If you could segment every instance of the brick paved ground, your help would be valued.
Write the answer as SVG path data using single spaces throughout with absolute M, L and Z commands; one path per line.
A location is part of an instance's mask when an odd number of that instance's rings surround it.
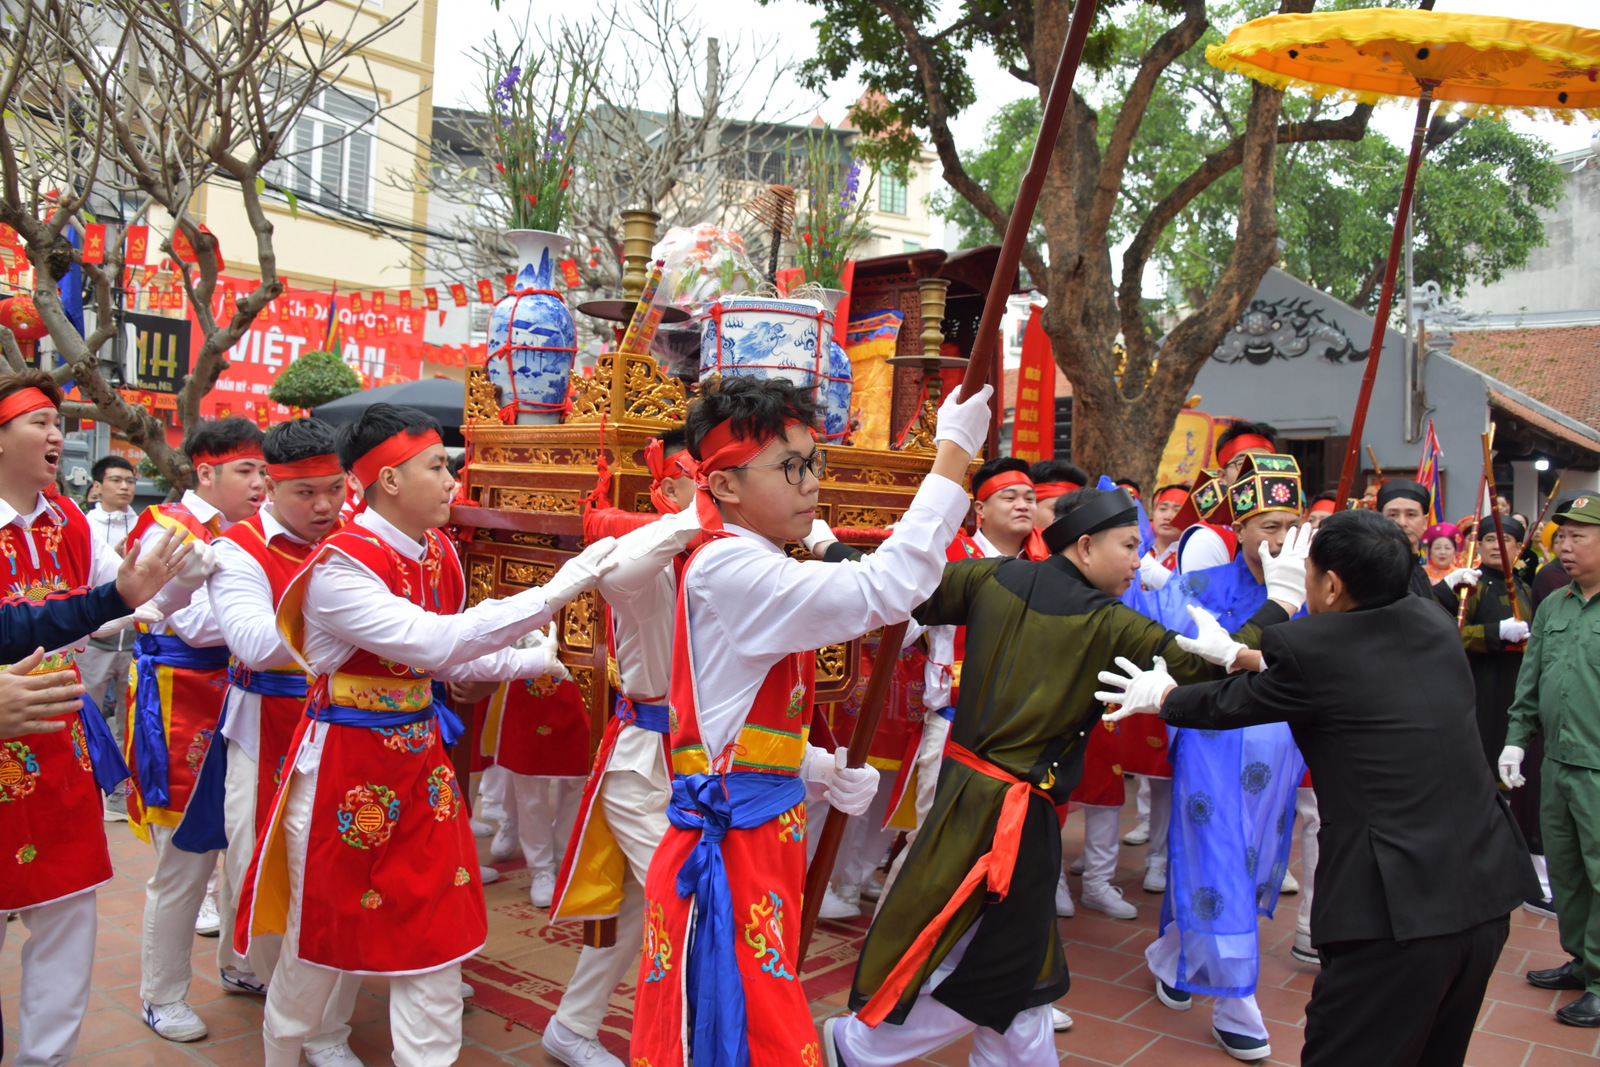
M 173 1045 L 154 1036 L 140 1021 L 138 933 L 151 853 L 122 826 L 109 827 L 116 877 L 99 895 L 99 938 L 91 1001 L 75 1063 L 99 1067 L 236 1066 L 261 1064 L 260 999 L 224 994 L 217 985 L 213 940 L 195 938 L 196 978 L 190 1000 L 212 1031 L 208 1040 L 191 1045 Z M 1074 985 L 1062 1005 L 1075 1017 L 1075 1028 L 1058 1039 L 1063 1064 L 1183 1065 L 1232 1063 L 1211 1041 L 1206 997 L 1187 1013 L 1170 1012 L 1155 1001 L 1141 951 L 1153 938 L 1160 898 L 1142 892 L 1137 884 L 1144 849 L 1123 849 L 1121 883 L 1140 911 L 1138 919 L 1120 923 L 1087 911 L 1061 923 Z M 1521 979 L 1523 970 L 1562 963 L 1553 923 L 1519 911 L 1483 1010 L 1468 1064 L 1474 1067 L 1550 1067 L 1594 1063 L 1600 1051 L 1600 1031 L 1567 1028 L 1554 1021 L 1551 1010 L 1574 995 L 1535 990 Z M 1272 1036 L 1275 1064 L 1298 1064 L 1304 1010 L 1316 969 L 1296 963 L 1289 955 L 1295 898 L 1289 897 L 1274 920 L 1262 924 L 1263 950 L 1259 999 Z M 539 1047 L 537 1033 L 468 1004 L 461 1064 L 554 1065 Z M 369 1067 L 390 1064 L 385 981 L 370 978 L 356 1008 L 353 1046 Z M 5 1012 L 7 1047 L 14 1047 L 22 928 L 14 923 L 0 958 L 0 1008 Z M 969 1043 L 963 1040 L 930 1055 L 926 1062 L 947 1067 L 964 1065 Z M 839 1011 L 843 992 L 813 1003 L 818 1020 Z M 1081 818 L 1070 817 L 1069 852 L 1081 834 Z M 13 1065 L 8 1053 L 0 1067 Z

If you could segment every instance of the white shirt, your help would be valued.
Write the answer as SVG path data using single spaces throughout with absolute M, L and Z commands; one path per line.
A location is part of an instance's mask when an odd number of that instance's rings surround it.
M 130 507 L 117 511 L 107 511 L 101 503 L 97 502 L 92 510 L 86 513 L 92 531 L 97 539 L 103 542 L 116 551 L 131 531 L 140 513 Z
M 275 599 L 268 576 L 256 558 L 232 540 L 216 541 L 218 568 L 206 582 L 211 612 L 234 658 L 254 672 L 295 666 L 295 660 L 276 626 Z M 258 760 L 260 695 L 230 688 L 224 737 L 236 743 L 252 761 Z M 299 544 L 305 544 L 274 518 L 269 507 L 259 513 L 267 542 L 282 535 Z
M 1187 573 L 1230 563 L 1231 557 L 1226 543 L 1219 533 L 1205 526 L 1195 525 L 1184 532 L 1179 543 L 1179 556 L 1178 573 Z
M 30 562 L 36 571 L 47 571 L 48 553 L 33 537 L 32 528 L 42 515 L 49 514 L 57 525 L 65 525 L 65 513 L 39 492 L 36 497 L 33 509 L 25 515 L 19 515 L 5 500 L 0 500 L 0 528 L 15 526 L 21 535 L 20 540 L 28 553 Z M 120 559 L 98 538 L 91 535 L 88 573 L 83 580 L 84 585 L 94 587 L 116 579 Z M 80 641 L 66 647 L 82 649 L 86 642 Z
M 954 680 L 954 645 L 957 626 L 933 626 L 926 629 L 928 656 L 924 672 L 924 708 L 931 713 L 951 705 Z M 997 558 L 1005 555 L 979 531 L 975 531 L 973 539 L 985 558 Z
M 212 613 L 209 597 L 180 593 L 169 584 L 152 599 L 151 604 L 166 615 L 163 623 L 151 632 L 175 635 L 193 648 L 225 646 L 226 640 Z M 202 524 L 214 527 L 220 532 L 232 525 L 218 510 L 192 490 L 186 490 L 179 502 Z M 168 528 L 159 523 L 152 523 L 139 539 L 141 553 L 163 537 Z
M 701 738 L 708 754 L 718 754 L 737 734 L 768 671 L 784 656 L 854 639 L 879 626 L 902 621 L 937 589 L 950 543 L 971 502 L 958 484 L 937 475 L 929 475 L 891 536 L 872 554 L 862 559 L 831 563 L 794 560 L 766 538 L 728 523 L 724 528 L 738 536 L 717 540 L 703 549 L 685 581 L 686 604 L 692 637 L 691 655 Z

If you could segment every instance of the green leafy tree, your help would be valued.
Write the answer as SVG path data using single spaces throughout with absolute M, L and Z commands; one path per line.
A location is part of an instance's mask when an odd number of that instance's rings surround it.
M 312 351 L 301 356 L 286 367 L 277 377 L 268 394 L 271 401 L 291 407 L 311 408 L 359 391 L 361 387 L 360 379 L 338 354 L 327 351 Z

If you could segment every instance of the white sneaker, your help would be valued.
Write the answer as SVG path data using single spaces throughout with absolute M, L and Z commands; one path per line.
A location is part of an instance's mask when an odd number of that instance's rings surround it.
M 469 823 L 473 836 L 477 838 L 490 837 L 496 835 L 496 829 L 493 824 L 477 818 L 472 818 Z
M 1085 869 L 1085 857 L 1081 853 L 1072 863 L 1067 870 L 1074 875 L 1081 876 Z
M 584 1038 L 572 1031 L 557 1019 L 552 1018 L 541 1038 L 542 1048 L 554 1058 L 569 1067 L 624 1067 L 623 1062 L 607 1050 L 596 1040 Z
M 497 862 L 503 862 L 510 859 L 522 851 L 516 828 L 513 824 L 507 822 L 500 825 L 499 829 L 494 832 L 489 850 L 492 858 Z
M 847 885 L 841 884 L 836 891 L 839 898 L 847 904 L 859 910 L 862 899 L 860 885 Z
M 1149 822 L 1139 822 L 1135 827 L 1122 837 L 1123 844 L 1131 846 L 1138 846 L 1147 844 L 1150 839 Z
M 830 886 L 826 891 L 818 913 L 820 918 L 836 920 L 859 918 L 860 913 L 859 905 L 852 905 L 840 897 Z
M 881 897 L 883 890 L 883 882 L 879 881 L 876 875 L 870 875 L 865 883 L 859 887 L 859 893 L 860 899 L 870 902 L 877 902 Z
M 208 894 L 203 900 L 195 922 L 195 931 L 197 935 L 204 937 L 219 937 L 220 919 L 215 897 Z
M 491 884 L 499 880 L 501 874 L 496 868 L 487 866 L 479 865 L 480 881 L 485 885 Z
M 1150 857 L 1145 872 L 1142 884 L 1142 888 L 1147 892 L 1154 893 L 1165 893 L 1167 884 L 1166 861 L 1165 857 Z
M 315 1051 L 305 1049 L 305 1057 L 311 1067 L 366 1067 L 363 1063 L 353 1052 L 347 1044 L 342 1044 Z
M 475 988 L 464 981 L 459 983 L 459 992 L 463 1001 L 470 999 L 475 995 Z
M 209 1032 L 205 1024 L 184 1001 L 176 1001 L 167 1004 L 153 1005 L 147 1002 L 143 1003 L 143 1018 L 146 1024 L 160 1036 L 170 1041 L 181 1042 L 191 1042 L 204 1039 Z
M 546 908 L 550 907 L 553 900 L 555 885 L 555 873 L 545 870 L 537 872 L 533 875 L 530 891 L 530 896 L 532 904 L 537 907 Z
M 1075 906 L 1067 880 L 1067 876 L 1064 872 L 1058 879 L 1055 897 L 1055 909 L 1058 917 L 1066 918 L 1075 916 Z
M 1081 896 L 1082 902 L 1087 906 L 1102 912 L 1110 917 L 1120 919 L 1132 919 L 1137 917 L 1137 908 L 1124 899 L 1121 889 L 1110 884 L 1098 887 L 1085 886 Z
M 1073 1021 L 1070 1015 L 1058 1008 L 1052 1006 L 1052 1017 L 1053 1031 L 1058 1033 L 1069 1031 L 1072 1027 Z
M 225 992 L 230 992 L 261 996 L 267 995 L 267 987 L 254 972 L 228 968 L 219 970 L 219 981 Z
M 1290 871 L 1286 869 L 1281 889 L 1281 893 L 1285 895 L 1290 895 L 1297 894 L 1301 891 L 1301 887 Z

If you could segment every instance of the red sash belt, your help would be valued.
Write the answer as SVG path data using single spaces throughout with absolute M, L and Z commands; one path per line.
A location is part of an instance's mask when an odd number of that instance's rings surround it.
M 944 908 L 917 937 L 881 986 L 856 1016 L 868 1027 L 876 1027 L 897 1004 L 902 994 L 927 959 L 951 919 L 981 883 L 987 883 L 987 891 L 1003 899 L 1008 893 L 1017 855 L 1030 792 L 1050 800 L 1049 794 L 951 741 L 946 748 L 946 757 L 1007 785 L 990 850 L 977 860 Z

